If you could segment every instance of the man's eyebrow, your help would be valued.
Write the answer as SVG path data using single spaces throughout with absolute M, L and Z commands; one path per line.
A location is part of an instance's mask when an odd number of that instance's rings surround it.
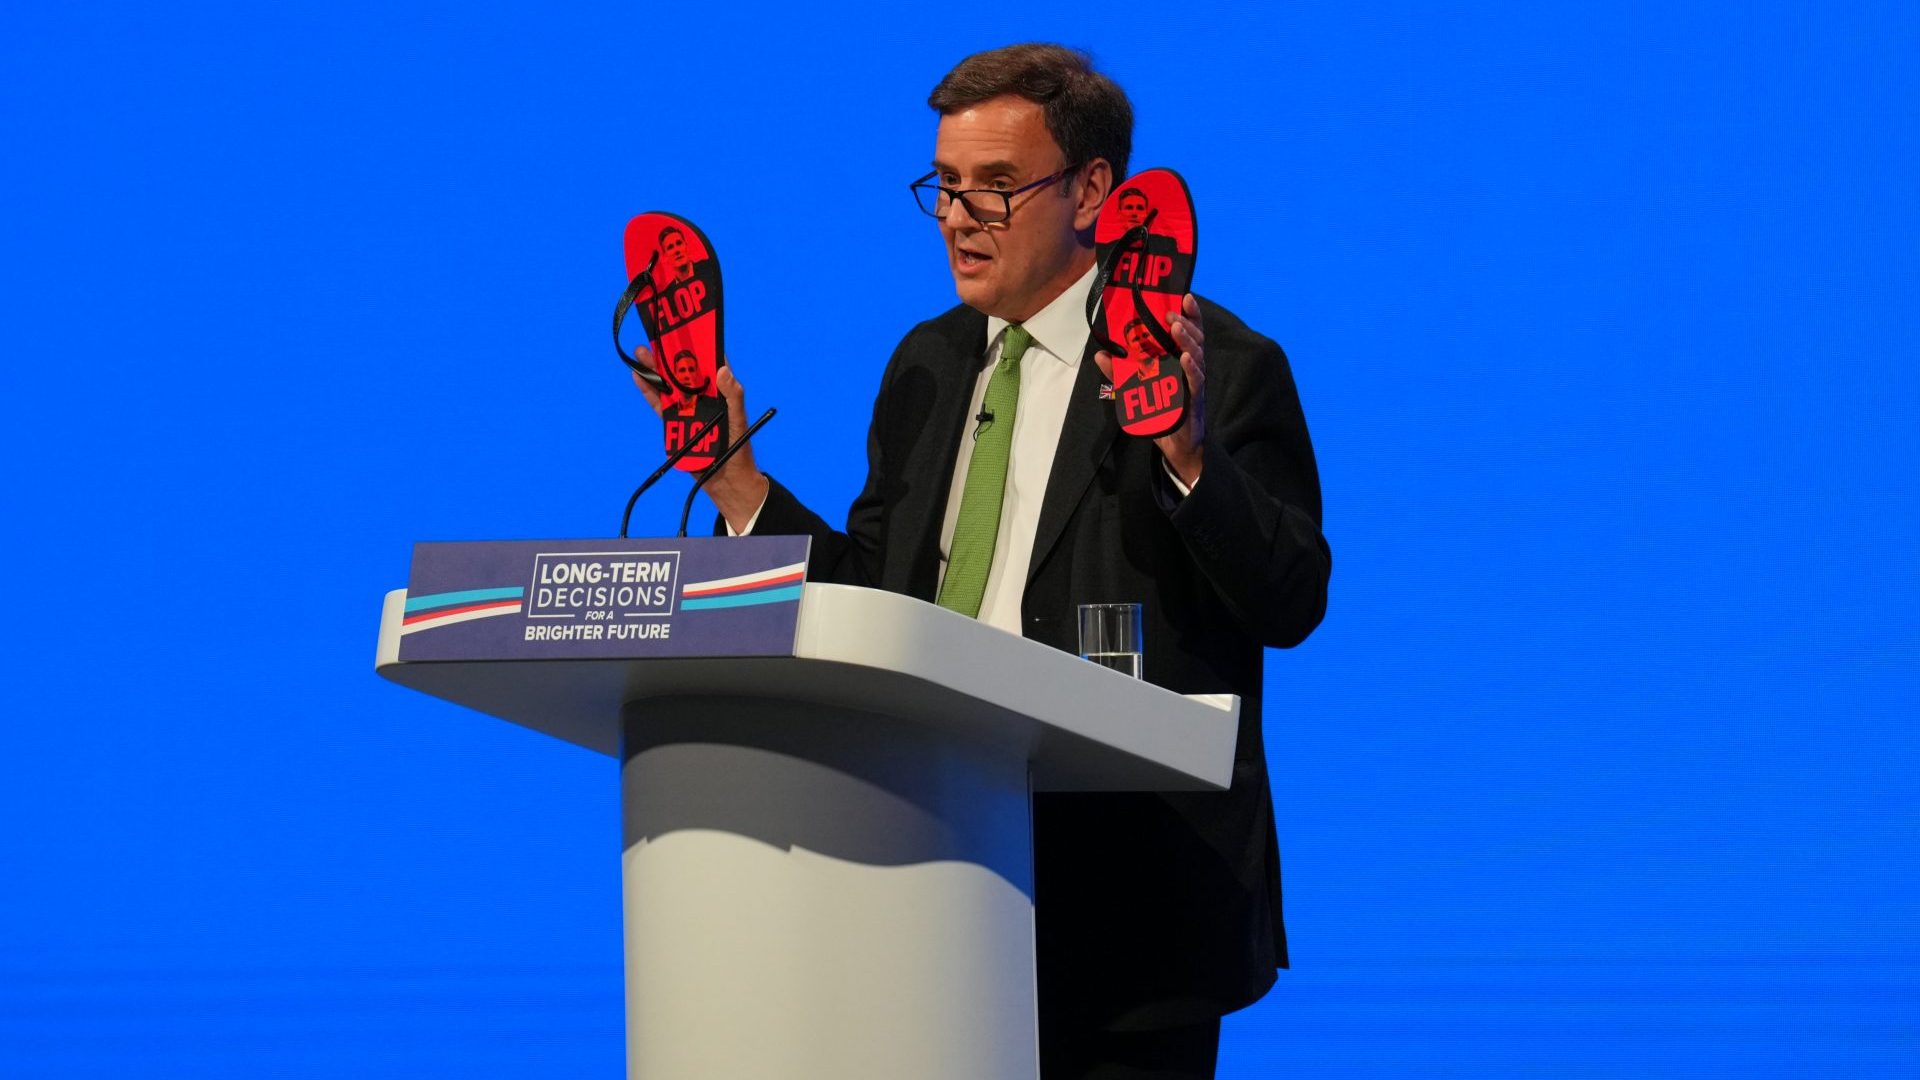
M 1018 174 L 1020 168 L 1012 162 L 1003 160 L 996 160 L 976 166 L 975 175 L 1000 175 L 1013 176 Z M 948 164 L 935 160 L 929 163 L 935 172 L 959 174 L 960 170 Z

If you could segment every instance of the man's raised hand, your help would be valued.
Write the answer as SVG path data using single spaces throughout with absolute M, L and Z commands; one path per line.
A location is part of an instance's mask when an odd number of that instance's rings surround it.
M 705 490 L 736 533 L 744 532 L 765 499 L 770 484 L 754 462 L 754 447 L 750 443 L 742 448 L 707 483 Z M 733 438 L 745 431 L 749 423 L 744 402 L 744 388 L 735 376 L 730 358 L 716 373 L 714 384 L 726 404 L 728 431 Z M 666 406 L 664 394 L 634 370 L 630 376 L 656 415 L 662 414 Z M 635 349 L 635 358 L 651 370 L 659 370 L 650 349 Z

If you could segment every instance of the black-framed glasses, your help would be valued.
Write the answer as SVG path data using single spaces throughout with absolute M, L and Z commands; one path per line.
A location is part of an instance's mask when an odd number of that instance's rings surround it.
M 1018 188 L 1006 191 L 991 189 L 955 189 L 928 182 L 938 174 L 938 170 L 931 171 L 910 184 L 920 208 L 929 216 L 943 220 L 947 217 L 954 199 L 959 199 L 965 206 L 970 217 L 982 224 L 1005 222 L 1012 215 L 1012 197 L 1056 183 L 1080 167 L 1076 164 Z

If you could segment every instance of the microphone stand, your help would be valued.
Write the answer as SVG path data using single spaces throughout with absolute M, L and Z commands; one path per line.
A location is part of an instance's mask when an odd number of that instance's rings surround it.
M 682 538 L 686 536 L 687 523 L 695 496 L 709 479 L 744 445 L 752 435 L 776 415 L 776 409 L 768 408 L 704 470 L 697 476 L 684 504 L 676 536 Z
M 626 505 L 618 536 L 622 539 L 627 539 L 631 515 L 640 496 L 659 480 L 698 445 L 712 427 L 724 420 L 726 413 L 723 411 L 695 427 L 692 435 L 685 440 L 680 448 L 671 453 L 659 467 L 636 488 Z

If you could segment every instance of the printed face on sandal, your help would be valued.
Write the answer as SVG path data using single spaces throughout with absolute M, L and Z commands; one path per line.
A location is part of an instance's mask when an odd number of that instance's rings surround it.
M 659 247 L 666 270 L 663 280 L 676 281 L 690 277 L 692 273 L 684 234 L 680 229 L 668 227 L 660 232 Z
M 706 380 L 701 376 L 698 358 L 690 351 L 682 351 L 673 358 L 672 365 L 674 374 L 679 386 L 696 393 L 706 390 Z
M 1129 321 L 1126 327 L 1126 345 L 1133 357 L 1140 363 L 1146 363 L 1162 354 L 1163 350 L 1144 322 L 1137 318 Z
M 940 227 L 960 300 L 979 311 L 1016 322 L 1028 319 L 1092 266 L 1092 250 L 1078 242 L 1078 230 L 1091 227 L 1099 202 L 1088 205 L 1085 166 L 1013 197 L 1006 221 L 978 222 L 963 199 L 950 199 Z M 934 183 L 958 190 L 986 189 L 1010 192 L 1065 170 L 1070 164 L 1047 130 L 1041 105 L 1013 96 L 1002 96 L 942 117 L 936 135 Z

